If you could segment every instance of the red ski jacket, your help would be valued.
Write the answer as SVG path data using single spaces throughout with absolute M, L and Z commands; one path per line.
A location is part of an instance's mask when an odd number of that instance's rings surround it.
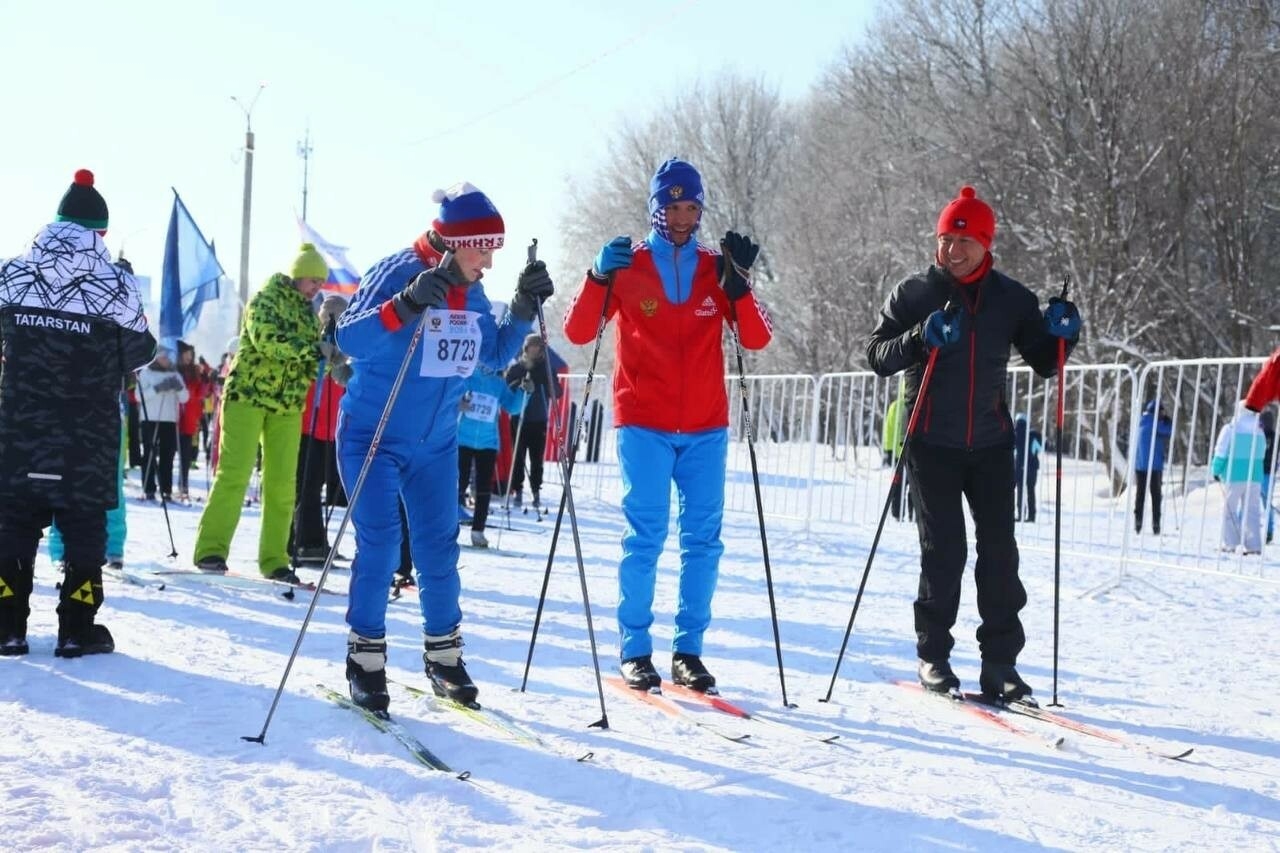
M 1245 400 L 1246 407 L 1256 412 L 1260 412 L 1266 405 L 1275 400 L 1280 400 L 1280 348 L 1278 348 L 1264 364 L 1260 371 L 1251 384 Z
M 633 265 L 615 272 L 611 298 L 605 307 L 607 287 L 586 276 L 566 313 L 564 323 L 565 336 L 574 344 L 584 345 L 594 340 L 603 311 L 604 320 L 616 319 L 614 386 L 614 426 L 639 426 L 666 432 L 687 433 L 728 426 L 723 343 L 724 326 L 730 322 L 730 302 L 717 282 L 719 252 L 698 244 L 698 260 L 689 298 L 677 305 L 668 300 L 649 246 L 641 241 L 633 246 Z M 771 322 L 764 307 L 751 292 L 734 304 L 741 343 L 746 349 L 761 350 L 771 339 Z

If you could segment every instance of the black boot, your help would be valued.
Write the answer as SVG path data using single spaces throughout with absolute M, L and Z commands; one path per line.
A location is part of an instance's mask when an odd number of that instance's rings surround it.
M 91 568 L 67 562 L 57 610 L 59 621 L 59 629 L 55 656 L 69 658 L 79 657 L 85 655 L 111 653 L 115 648 L 113 638 L 105 626 L 95 624 L 94 619 L 103 601 L 102 569 L 100 565 Z
M 620 666 L 622 676 L 628 687 L 638 690 L 648 690 L 661 687 L 661 677 L 655 668 L 649 655 L 645 655 L 624 660 Z
M 698 692 L 716 694 L 716 680 L 706 668 L 698 655 L 676 652 L 672 658 L 671 670 L 673 683 L 687 687 Z
M 346 663 L 346 675 L 352 700 L 356 705 L 376 713 L 385 713 L 390 704 L 386 678 L 386 639 L 373 639 L 362 637 L 353 631 L 349 633 Z
M 33 564 L 24 560 L 14 560 L 8 566 L 0 565 L 0 656 L 15 656 L 28 654 L 29 648 L 26 638 L 29 611 L 29 600 L 33 585 Z
M 1013 664 L 995 663 L 983 660 L 980 677 L 980 689 L 985 696 L 1010 702 L 1014 701 L 1035 702 L 1031 699 L 1032 689 L 1020 677 Z
M 478 689 L 466 671 L 460 650 L 462 646 L 460 631 L 455 630 L 449 634 L 440 636 L 426 635 L 424 639 L 424 666 L 434 692 L 438 695 L 464 705 L 474 705 L 478 696 Z
M 935 662 L 920 660 L 918 667 L 918 678 L 923 688 L 931 692 L 946 694 L 960 689 L 960 682 L 947 660 Z

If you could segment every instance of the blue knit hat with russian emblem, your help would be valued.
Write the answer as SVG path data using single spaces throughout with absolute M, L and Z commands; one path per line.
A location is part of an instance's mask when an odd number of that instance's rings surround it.
M 435 190 L 431 199 L 440 205 L 439 212 L 432 224 L 432 230 L 439 235 L 449 249 L 470 248 L 498 249 L 504 245 L 505 225 L 497 209 L 486 195 L 468 182 L 461 182 L 445 190 Z
M 660 236 L 669 241 L 671 239 L 667 227 L 665 212 L 666 206 L 680 202 L 695 202 L 701 209 L 704 204 L 704 193 L 700 174 L 690 163 L 676 158 L 670 158 L 657 169 L 650 182 L 649 211 L 653 228 Z

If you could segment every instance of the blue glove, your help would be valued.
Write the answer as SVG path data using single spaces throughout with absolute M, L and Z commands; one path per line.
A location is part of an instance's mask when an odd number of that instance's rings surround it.
M 931 313 L 924 322 L 922 336 L 927 346 L 931 349 L 936 349 L 957 343 L 961 336 L 961 325 L 959 315 L 955 310 L 947 311 L 940 309 Z
M 595 279 L 605 279 L 610 273 L 630 266 L 632 262 L 632 242 L 629 236 L 619 236 L 603 246 L 595 258 L 592 270 Z
M 1045 328 L 1048 333 L 1057 337 L 1074 341 L 1078 338 L 1081 327 L 1081 319 L 1075 304 L 1057 297 L 1051 297 L 1044 313 Z

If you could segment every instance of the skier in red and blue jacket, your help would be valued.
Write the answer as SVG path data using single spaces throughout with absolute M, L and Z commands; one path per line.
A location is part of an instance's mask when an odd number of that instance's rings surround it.
M 337 346 L 351 357 L 353 372 L 342 400 L 337 440 L 338 461 L 357 533 L 349 595 L 347 676 L 353 701 L 370 710 L 385 710 L 389 702 L 385 676 L 387 591 L 400 560 L 401 530 L 398 505 L 403 498 L 423 620 L 426 672 L 435 691 L 459 702 L 473 702 L 479 692 L 463 666 L 457 532 L 458 412 L 467 379 L 480 364 L 497 371 L 517 353 L 540 303 L 553 293 L 553 283 L 542 261 L 529 264 L 522 270 L 507 314 L 497 323 L 480 279 L 504 241 L 504 221 L 488 197 L 466 182 L 432 196 L 441 208 L 431 227 L 415 244 L 374 264 L 337 325 Z M 421 337 L 358 496 L 354 489 L 408 347 L 424 311 L 428 312 Z M 455 253 L 447 269 L 439 264 L 446 249 Z
M 650 631 L 657 565 L 668 531 L 672 481 L 679 495 L 678 527 L 681 556 L 671 680 L 704 692 L 716 684 L 701 658 L 723 546 L 721 536 L 728 440 L 728 413 L 722 341 L 725 323 L 735 327 L 743 347 L 757 351 L 769 343 L 772 330 L 767 312 L 751 290 L 750 268 L 760 248 L 747 237 L 728 231 L 718 252 L 695 241 L 705 200 L 700 175 L 691 164 L 673 158 L 661 165 L 651 180 L 649 206 L 652 229 L 644 240 L 633 245 L 630 237 L 617 237 L 602 247 L 565 316 L 564 327 L 568 341 L 579 345 L 594 341 L 601 318 L 615 320 L 614 418 L 618 433 L 618 454 L 624 486 L 622 506 L 626 521 L 619 575 L 618 619 L 621 638 L 621 671 L 629 686 L 640 690 L 661 684 L 653 663 Z

